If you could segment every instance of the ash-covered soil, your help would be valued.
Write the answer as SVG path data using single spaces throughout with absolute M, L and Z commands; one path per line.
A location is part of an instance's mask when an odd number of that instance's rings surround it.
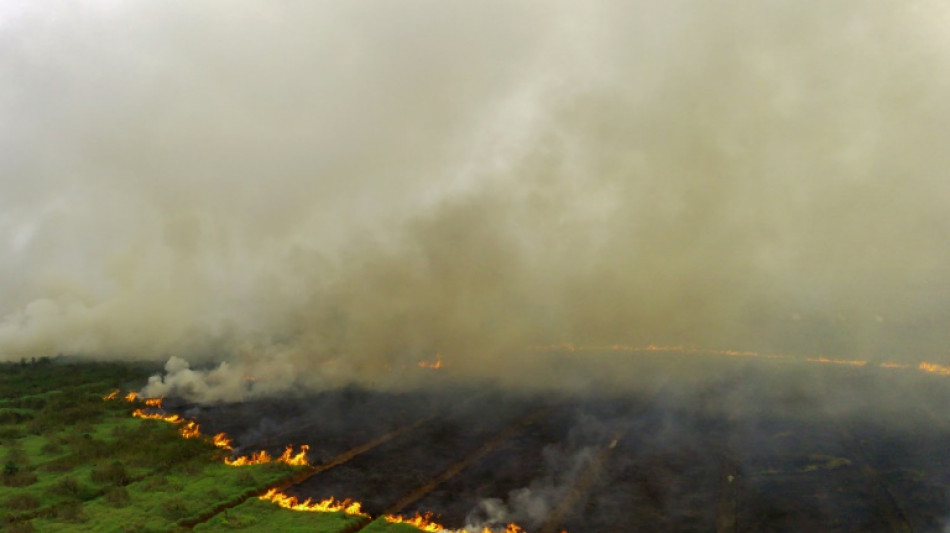
M 431 372 L 431 388 L 407 392 L 382 392 L 351 388 L 295 397 L 216 406 L 178 405 L 177 411 L 196 418 L 205 432 L 228 432 L 244 454 L 262 448 L 277 453 L 287 444 L 310 444 L 313 465 L 346 459 L 287 490 L 291 494 L 322 499 L 330 496 L 359 500 L 370 514 L 432 512 L 436 520 L 451 528 L 518 523 L 530 532 L 567 531 L 573 533 L 657 531 L 735 532 L 810 531 L 855 532 L 898 531 L 943 532 L 950 521 L 950 377 L 873 367 L 735 360 L 725 358 L 716 372 L 700 376 L 665 371 L 656 362 L 628 388 L 614 386 L 563 393 L 555 387 L 533 392 L 467 384 L 455 386 L 450 374 Z M 684 361 L 669 357 L 670 368 L 680 368 Z

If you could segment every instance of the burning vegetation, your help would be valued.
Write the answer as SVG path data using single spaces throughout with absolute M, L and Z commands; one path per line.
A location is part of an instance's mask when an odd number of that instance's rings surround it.
M 275 488 L 271 488 L 258 499 L 273 502 L 283 508 L 295 511 L 310 512 L 342 512 L 347 514 L 363 516 L 369 516 L 361 511 L 361 504 L 350 500 L 346 500 L 338 501 L 332 497 L 318 502 L 316 502 L 309 498 L 301 501 L 296 497 L 287 495 Z
M 240 456 L 234 459 L 226 458 L 224 462 L 230 466 L 243 466 L 255 464 L 264 464 L 272 462 L 278 462 L 294 466 L 304 466 L 308 465 L 307 456 L 309 449 L 309 445 L 302 445 L 299 451 L 295 453 L 292 446 L 287 446 L 282 454 L 276 458 L 272 458 L 264 449 L 253 453 L 249 456 Z
M 427 533 L 526 533 L 523 529 L 515 524 L 509 524 L 502 529 L 493 529 L 486 526 L 478 530 L 458 529 L 454 529 L 448 528 L 434 521 L 431 513 L 417 514 L 408 518 L 396 515 L 387 515 L 383 517 L 385 521 L 391 523 L 406 524 L 411 525 Z
M 361 503 L 350 499 L 339 500 L 332 496 L 319 500 L 308 498 L 302 499 L 285 493 L 273 486 L 257 499 L 274 503 L 282 508 L 293 511 L 320 513 L 338 513 L 370 519 L 370 515 L 363 511 Z M 129 402 L 143 402 L 147 409 L 138 408 L 131 412 L 133 417 L 148 420 L 157 420 L 179 425 L 179 435 L 186 439 L 202 438 L 199 425 L 196 421 L 178 415 L 161 412 L 163 398 L 141 398 L 133 391 L 122 397 Z M 439 533 L 524 533 L 524 529 L 513 523 L 509 524 L 501 529 L 486 526 L 476 530 L 446 528 L 434 520 L 432 513 L 418 513 L 411 517 L 389 514 L 381 517 L 386 523 L 410 525 L 426 532 Z M 307 455 L 310 448 L 304 443 L 297 452 L 293 446 L 287 446 L 281 456 L 273 457 L 265 450 L 260 450 L 246 456 L 226 457 L 223 461 L 225 465 L 236 467 L 274 463 L 281 463 L 291 466 L 308 467 Z M 233 450 L 232 440 L 223 432 L 214 435 L 207 440 L 220 449 Z M 102 398 L 107 401 L 119 399 L 119 391 L 115 390 Z M 426 368 L 441 368 L 441 357 L 435 363 L 427 364 Z
M 275 458 L 271 456 L 264 450 L 257 451 L 248 456 L 229 457 L 224 459 L 224 463 L 230 466 L 242 466 L 278 462 L 293 466 L 308 466 L 307 455 L 310 447 L 304 443 L 296 453 L 293 446 L 287 446 L 282 454 Z M 150 420 L 158 420 L 173 424 L 180 424 L 179 433 L 183 438 L 189 439 L 202 437 L 199 425 L 196 421 L 185 418 L 177 414 L 167 414 L 163 412 L 150 412 L 138 407 L 132 413 L 133 417 Z M 211 436 L 209 440 L 217 448 L 228 450 L 233 450 L 232 441 L 224 432 Z M 140 400 L 150 409 L 162 409 L 163 398 L 145 398 Z M 135 402 L 140 399 L 135 392 L 131 392 L 124 396 L 126 401 Z M 116 390 L 103 397 L 103 400 L 113 400 L 118 398 L 119 391 Z
M 417 365 L 421 368 L 431 369 L 436 370 L 442 368 L 443 364 L 441 355 L 438 355 L 436 361 L 432 362 L 426 361 L 420 361 Z

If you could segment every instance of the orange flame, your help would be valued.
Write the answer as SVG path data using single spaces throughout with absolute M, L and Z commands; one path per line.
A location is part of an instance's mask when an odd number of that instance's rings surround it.
M 306 457 L 307 452 L 309 451 L 309 446 L 304 443 L 298 453 L 294 454 L 292 446 L 287 446 L 284 452 L 277 460 L 279 462 L 283 462 L 289 465 L 296 466 L 306 466 L 308 463 Z
M 402 523 L 411 525 L 425 532 L 432 533 L 439 533 L 446 530 L 445 527 L 431 520 L 432 513 L 419 514 L 417 513 L 414 517 L 406 518 L 396 515 L 388 515 L 384 516 L 385 520 L 391 523 Z
M 505 528 L 504 533 L 525 533 L 524 529 L 517 525 L 512 523 L 513 524 L 508 524 Z M 484 527 L 480 533 L 494 533 L 494 531 L 487 527 Z M 562 531 L 561 533 L 566 533 L 566 531 Z
M 904 369 L 909 368 L 910 365 L 891 362 L 883 362 L 878 365 L 882 368 L 895 369 Z
M 918 368 L 923 371 L 940 375 L 950 376 L 950 366 L 946 366 L 925 362 L 921 362 Z
M 185 438 L 196 438 L 200 436 L 200 431 L 199 426 L 195 421 L 186 419 L 176 414 L 168 415 L 157 413 L 147 413 L 141 409 L 137 409 L 131 414 L 136 418 L 160 420 L 170 423 L 183 425 L 179 429 L 179 433 Z
M 303 444 L 299 452 L 293 453 L 293 446 L 287 446 L 282 455 L 276 458 L 271 457 L 265 450 L 258 451 L 248 456 L 240 456 L 234 459 L 226 458 L 224 463 L 230 466 L 242 466 L 275 462 L 281 462 L 293 466 L 304 466 L 309 464 L 306 459 L 306 455 L 309 450 L 309 445 Z
M 146 419 L 163 420 L 163 421 L 176 424 L 185 422 L 185 419 L 176 414 L 168 415 L 160 413 L 148 413 L 141 409 L 136 409 L 131 415 L 138 418 Z
M 125 395 L 124 399 L 129 402 L 133 402 L 137 399 L 138 395 L 133 391 L 131 391 Z
M 160 397 L 158 398 L 146 398 L 144 401 L 147 406 L 161 409 L 164 397 Z
M 863 366 L 867 365 L 868 361 L 858 360 L 845 360 L 831 359 L 821 356 L 816 358 L 806 358 L 806 361 L 811 362 L 815 362 L 829 364 L 845 365 L 854 366 Z
M 199 427 L 197 423 L 193 421 L 185 421 L 179 431 L 183 438 L 196 438 L 200 436 L 200 432 Z
M 442 367 L 442 360 L 440 354 L 435 362 L 419 361 L 418 365 L 420 368 L 439 369 Z
M 230 438 L 226 434 L 222 432 L 217 434 L 213 436 L 212 441 L 215 446 L 219 448 L 231 450 L 232 448 L 232 444 Z
M 414 517 L 408 518 L 396 515 L 386 515 L 383 517 L 387 522 L 394 523 L 399 523 L 411 525 L 428 533 L 470 533 L 467 529 L 453 530 L 446 527 L 432 520 L 432 512 L 421 514 L 417 513 Z M 513 523 L 507 525 L 504 530 L 504 533 L 526 533 L 521 527 Z M 495 531 L 486 526 L 477 533 L 495 533 Z
M 276 503 L 281 507 L 297 511 L 316 512 L 342 512 L 348 514 L 367 516 L 361 509 L 361 504 L 347 499 L 338 501 L 331 497 L 325 500 L 316 503 L 309 498 L 303 501 L 299 501 L 296 497 L 287 495 L 274 488 L 268 490 L 265 494 L 259 497 L 259 499 Z
M 108 394 L 102 398 L 105 401 L 107 401 L 116 399 L 120 391 L 119 389 L 115 389 L 115 390 Z
M 230 466 L 244 466 L 248 465 L 268 463 L 272 461 L 272 459 L 266 451 L 262 450 L 252 454 L 251 456 L 240 456 L 234 459 L 225 458 L 224 463 Z

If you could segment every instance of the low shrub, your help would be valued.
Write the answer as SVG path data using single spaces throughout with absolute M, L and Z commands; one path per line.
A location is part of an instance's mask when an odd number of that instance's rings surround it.
M 0 479 L 3 485 L 10 487 L 23 487 L 35 483 L 37 479 L 36 475 L 29 469 L 21 466 L 13 461 L 7 461 L 3 468 L 2 473 L 0 473 Z
M 162 514 L 171 520 L 176 521 L 188 515 L 187 505 L 183 499 L 179 497 L 173 497 L 162 502 L 161 506 Z
M 73 476 L 65 476 L 49 488 L 47 489 L 50 493 L 62 496 L 70 497 L 74 498 L 79 497 L 82 491 L 82 486 Z
M 28 493 L 20 493 L 9 497 L 5 500 L 4 505 L 7 508 L 14 511 L 23 511 L 35 509 L 41 505 L 39 498 L 32 494 Z
M 101 484 L 109 484 L 121 486 L 129 483 L 130 477 L 123 463 L 119 461 L 114 461 L 110 463 L 97 465 L 90 474 L 92 481 Z
M 30 521 L 25 521 L 21 522 L 16 522 L 8 525 L 5 531 L 8 533 L 34 533 L 35 529 Z
M 63 502 L 52 507 L 51 512 L 52 517 L 58 520 L 74 522 L 82 522 L 87 519 L 83 512 L 82 506 L 80 502 L 69 501 L 71 502 Z
M 49 455 L 53 455 L 62 453 L 62 447 L 59 443 L 54 440 L 47 441 L 42 447 L 40 451 L 44 454 Z
M 109 489 L 104 496 L 106 502 L 116 507 L 124 507 L 130 504 L 131 502 L 130 494 L 126 488 L 121 486 L 117 486 Z

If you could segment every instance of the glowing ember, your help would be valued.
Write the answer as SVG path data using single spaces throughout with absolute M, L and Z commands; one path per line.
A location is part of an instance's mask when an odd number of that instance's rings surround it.
M 442 367 L 442 361 L 441 356 L 438 356 L 437 360 L 434 362 L 419 361 L 418 365 L 420 368 L 439 369 Z
M 316 503 L 309 498 L 301 502 L 296 497 L 287 495 L 276 490 L 278 489 L 272 488 L 263 495 L 259 497 L 259 499 L 273 502 L 284 508 L 297 511 L 316 512 L 341 512 L 354 515 L 369 516 L 362 512 L 360 503 L 347 500 L 338 501 L 331 497 L 325 500 Z
M 923 371 L 940 375 L 950 376 L 950 366 L 946 366 L 925 362 L 921 362 L 918 368 Z

